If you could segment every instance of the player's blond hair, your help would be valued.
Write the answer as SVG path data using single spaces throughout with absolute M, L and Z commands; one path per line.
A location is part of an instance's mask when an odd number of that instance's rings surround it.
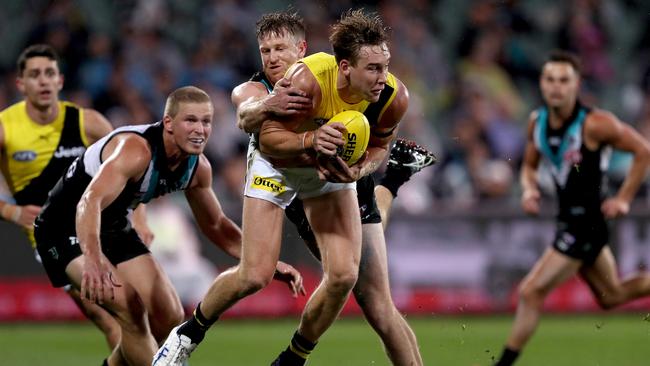
M 174 90 L 167 98 L 164 111 L 164 115 L 175 117 L 179 110 L 179 105 L 182 103 L 212 103 L 210 96 L 203 90 L 194 86 L 186 86 Z

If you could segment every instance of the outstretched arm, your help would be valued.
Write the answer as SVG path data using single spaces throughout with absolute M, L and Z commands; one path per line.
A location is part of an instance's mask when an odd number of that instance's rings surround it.
M 242 235 L 241 231 L 237 225 L 225 215 L 215 194 L 212 188 L 212 170 L 209 162 L 205 156 L 201 155 L 199 161 L 199 165 L 189 189 L 185 190 L 185 195 L 198 225 L 203 234 L 214 244 L 236 259 L 241 257 L 241 245 Z

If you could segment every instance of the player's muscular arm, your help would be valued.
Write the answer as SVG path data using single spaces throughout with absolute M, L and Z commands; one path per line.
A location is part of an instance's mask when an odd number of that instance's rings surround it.
M 212 169 L 208 160 L 201 154 L 197 171 L 189 188 L 185 191 L 185 195 L 192 210 L 194 216 L 200 229 L 208 238 L 212 243 L 219 247 L 234 258 L 240 258 L 241 254 L 241 231 L 237 225 L 225 215 L 215 194 L 212 188 Z
M 535 125 L 535 121 L 537 117 L 537 112 L 533 112 L 530 116 L 527 134 L 527 138 L 521 170 L 520 177 L 520 183 L 522 187 L 522 196 L 521 201 L 522 207 L 526 213 L 533 214 L 539 214 L 539 203 L 541 196 L 538 188 L 537 179 L 537 171 L 539 164 L 540 156 L 534 144 L 533 134 Z
M 296 157 L 306 153 L 316 153 L 332 156 L 336 154 L 336 147 L 343 144 L 342 133 L 344 129 L 342 125 L 323 125 L 316 130 L 296 133 L 296 129 L 308 119 L 312 117 L 321 100 L 320 87 L 310 70 L 301 62 L 291 67 L 287 72 L 285 78 L 290 81 L 292 86 L 304 91 L 307 97 L 312 99 L 312 106 L 299 117 L 276 118 L 265 121 L 262 126 L 260 133 L 260 148 L 263 153 L 271 157 L 283 159 Z
M 277 82 L 273 90 L 269 95 L 263 83 L 250 81 L 242 84 L 235 88 L 231 95 L 232 102 L 237 109 L 237 126 L 241 129 L 248 133 L 258 132 L 263 122 L 274 117 L 299 116 L 311 108 L 311 99 L 306 97 L 306 93 L 296 87 L 292 87 L 290 81 L 283 78 Z
M 362 170 L 360 176 L 364 176 L 373 172 L 379 167 L 386 157 L 390 147 L 390 143 L 396 136 L 399 123 L 406 113 L 409 103 L 409 93 L 407 88 L 402 82 L 398 80 L 398 91 L 396 96 L 380 117 L 379 123 L 371 128 L 370 138 L 367 150 L 368 154 L 366 158 L 361 165 Z
M 94 302 L 101 303 L 106 299 L 114 297 L 114 283 L 111 276 L 111 265 L 101 252 L 100 236 L 101 218 L 101 211 L 113 202 L 123 190 L 128 181 L 138 179 L 144 174 L 151 158 L 151 153 L 148 143 L 142 138 L 134 134 L 126 134 L 122 136 L 118 136 L 106 146 L 102 156 L 104 161 L 98 172 L 89 184 L 82 196 L 77 206 L 76 221 L 76 229 L 80 246 L 85 257 L 83 268 L 81 287 L 81 296 Z
M 611 113 L 602 110 L 598 110 L 593 112 L 585 122 L 585 143 L 596 147 L 605 144 L 609 145 L 616 149 L 632 153 L 633 155 L 633 161 L 629 171 L 623 183 L 614 198 L 619 200 L 626 205 L 630 203 L 646 176 L 650 163 L 650 145 L 646 139 L 630 126 L 622 122 L 615 116 Z M 626 213 L 627 209 L 625 206 L 620 214 Z M 608 212 L 614 217 L 620 213 Z

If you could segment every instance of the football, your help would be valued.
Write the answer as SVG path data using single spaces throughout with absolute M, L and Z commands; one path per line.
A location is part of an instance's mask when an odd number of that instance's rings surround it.
M 369 123 L 365 115 L 360 112 L 352 110 L 348 110 L 339 113 L 334 116 L 327 122 L 328 124 L 336 122 L 342 123 L 346 127 L 347 132 L 343 137 L 345 142 L 343 146 L 339 147 L 337 154 L 350 166 L 356 163 L 364 154 L 367 148 L 370 136 L 370 128 Z

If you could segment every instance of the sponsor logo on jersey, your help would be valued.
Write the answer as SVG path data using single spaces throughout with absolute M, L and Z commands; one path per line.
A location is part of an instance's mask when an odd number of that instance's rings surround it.
M 283 183 L 278 181 L 274 179 L 258 176 L 254 176 L 251 187 L 268 191 L 277 195 L 286 192 L 286 187 Z
M 16 161 L 25 162 L 34 161 L 37 155 L 35 151 L 31 151 L 27 150 L 25 151 L 18 151 L 14 153 L 13 152 L 12 158 Z
M 86 148 L 84 147 L 67 147 L 59 146 L 57 150 L 55 151 L 54 156 L 56 158 L 63 158 L 76 157 L 80 156 L 85 152 Z

